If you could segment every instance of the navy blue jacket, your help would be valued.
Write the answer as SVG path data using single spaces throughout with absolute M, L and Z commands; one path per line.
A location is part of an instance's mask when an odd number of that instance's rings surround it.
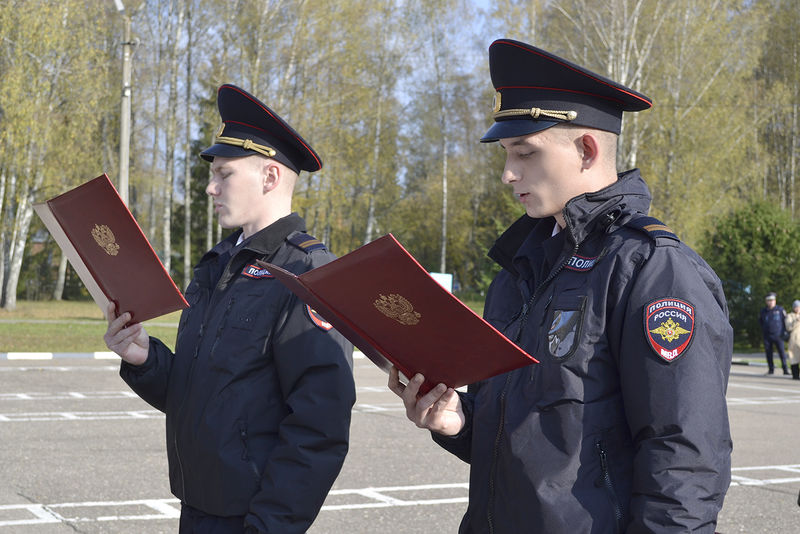
M 486 319 L 541 362 L 476 384 L 460 396 L 468 420 L 457 437 L 433 436 L 435 441 L 471 465 L 469 505 L 460 529 L 461 534 L 537 532 L 573 534 L 713 532 L 730 480 L 731 442 L 725 396 L 732 354 L 732 331 L 720 282 L 704 261 L 656 220 L 646 216 L 651 196 L 637 170 L 622 174 L 617 182 L 600 191 L 575 197 L 564 208 L 567 229 L 551 237 L 555 219 L 534 220 L 524 215 L 499 238 L 490 254 L 503 268 L 490 287 L 485 306 Z
M 771 338 L 775 339 L 780 338 L 785 329 L 785 323 L 786 311 L 780 306 L 776 305 L 771 309 L 765 307 L 761 309 L 759 320 L 762 330 L 763 336 L 766 338 Z
M 335 258 L 322 244 L 304 233 L 306 223 L 294 213 L 258 232 L 240 247 L 234 247 L 239 231 L 216 246 L 200 260 L 185 296 L 190 306 L 181 316 L 174 355 L 159 339 L 151 338 L 148 360 L 139 367 L 122 363 L 121 376 L 140 397 L 166 414 L 166 431 L 171 491 L 183 502 L 205 513 L 220 516 L 245 516 L 246 525 L 262 533 L 304 533 L 312 523 L 343 464 L 348 447 L 350 415 L 356 397 L 352 372 L 352 345 L 318 318 L 277 280 L 254 263 L 261 258 L 300 275 Z

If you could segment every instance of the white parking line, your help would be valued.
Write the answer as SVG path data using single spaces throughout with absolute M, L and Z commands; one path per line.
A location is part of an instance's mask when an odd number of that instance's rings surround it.
M 96 501 L 46 504 L 36 503 L 0 505 L 0 527 L 62 523 L 174 520 L 180 516 L 179 500 L 173 498 L 120 501 Z M 330 492 L 322 508 L 323 512 L 396 507 L 427 506 L 468 502 L 468 482 L 457 483 L 337 489 Z M 765 486 L 800 482 L 800 464 L 755 466 L 733 468 L 732 487 Z M 798 476 L 764 477 L 772 473 L 793 474 Z M 349 501 L 355 498 L 357 502 L 336 503 L 344 498 Z M 761 477 L 752 475 L 761 473 Z

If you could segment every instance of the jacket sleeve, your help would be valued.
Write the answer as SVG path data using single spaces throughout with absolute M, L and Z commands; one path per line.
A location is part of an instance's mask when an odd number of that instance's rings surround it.
M 470 385 L 467 393 L 462 392 L 458 392 L 462 405 L 462 409 L 465 416 L 465 425 L 457 435 L 453 436 L 447 436 L 439 434 L 435 432 L 431 432 L 433 441 L 452 454 L 467 463 L 471 463 L 472 424 L 472 420 L 474 401 L 474 392 L 478 385 Z
M 137 395 L 159 411 L 166 412 L 167 386 L 174 356 L 169 348 L 156 338 L 150 337 L 148 357 L 142 365 L 135 366 L 123 361 L 120 367 L 120 376 Z
M 245 519 L 249 531 L 272 533 L 304 533 L 315 519 L 342 466 L 348 449 L 349 429 L 352 407 L 355 401 L 355 389 L 352 371 L 352 345 L 334 330 L 326 330 L 315 324 L 305 304 L 292 295 L 287 306 L 285 319 L 277 331 L 272 346 L 272 351 L 287 415 L 281 421 L 278 431 L 279 442 L 274 448 L 263 470 L 260 490 L 251 501 L 250 510 Z
M 732 447 L 725 396 L 731 361 L 733 336 L 723 293 L 716 275 L 699 257 L 687 248 L 677 245 L 656 247 L 632 284 L 622 327 L 619 360 L 621 387 L 628 423 L 634 443 L 633 483 L 628 533 L 713 532 L 730 480 L 730 459 Z M 659 354 L 650 339 L 658 343 L 660 333 L 648 330 L 645 314 L 649 305 L 662 298 L 679 299 L 694 307 L 694 320 L 681 322 L 683 340 L 689 339 L 688 345 L 671 361 Z

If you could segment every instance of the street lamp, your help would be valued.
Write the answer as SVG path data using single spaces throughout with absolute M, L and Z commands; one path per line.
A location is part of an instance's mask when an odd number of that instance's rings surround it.
M 122 85 L 120 127 L 119 166 L 119 192 L 124 203 L 128 205 L 130 142 L 131 100 L 131 77 L 132 47 L 136 44 L 131 41 L 131 18 L 126 12 L 122 0 L 114 0 L 117 10 L 123 17 L 123 46 Z

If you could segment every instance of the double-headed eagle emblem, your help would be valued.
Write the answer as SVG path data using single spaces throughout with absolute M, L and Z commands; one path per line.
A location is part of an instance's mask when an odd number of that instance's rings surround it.
M 387 296 L 380 294 L 378 299 L 374 300 L 374 306 L 382 313 L 386 316 L 404 325 L 415 325 L 419 323 L 422 314 L 415 311 L 413 306 L 410 301 L 398 294 L 390 294 Z
M 97 243 L 108 255 L 115 256 L 118 254 L 120 247 L 115 241 L 115 237 L 110 228 L 106 225 L 98 225 L 96 223 L 91 232 L 94 239 Z
M 669 342 L 672 342 L 680 338 L 681 335 L 690 333 L 690 331 L 683 328 L 671 318 L 664 322 L 657 328 L 650 330 L 652 333 L 661 335 L 662 340 Z

